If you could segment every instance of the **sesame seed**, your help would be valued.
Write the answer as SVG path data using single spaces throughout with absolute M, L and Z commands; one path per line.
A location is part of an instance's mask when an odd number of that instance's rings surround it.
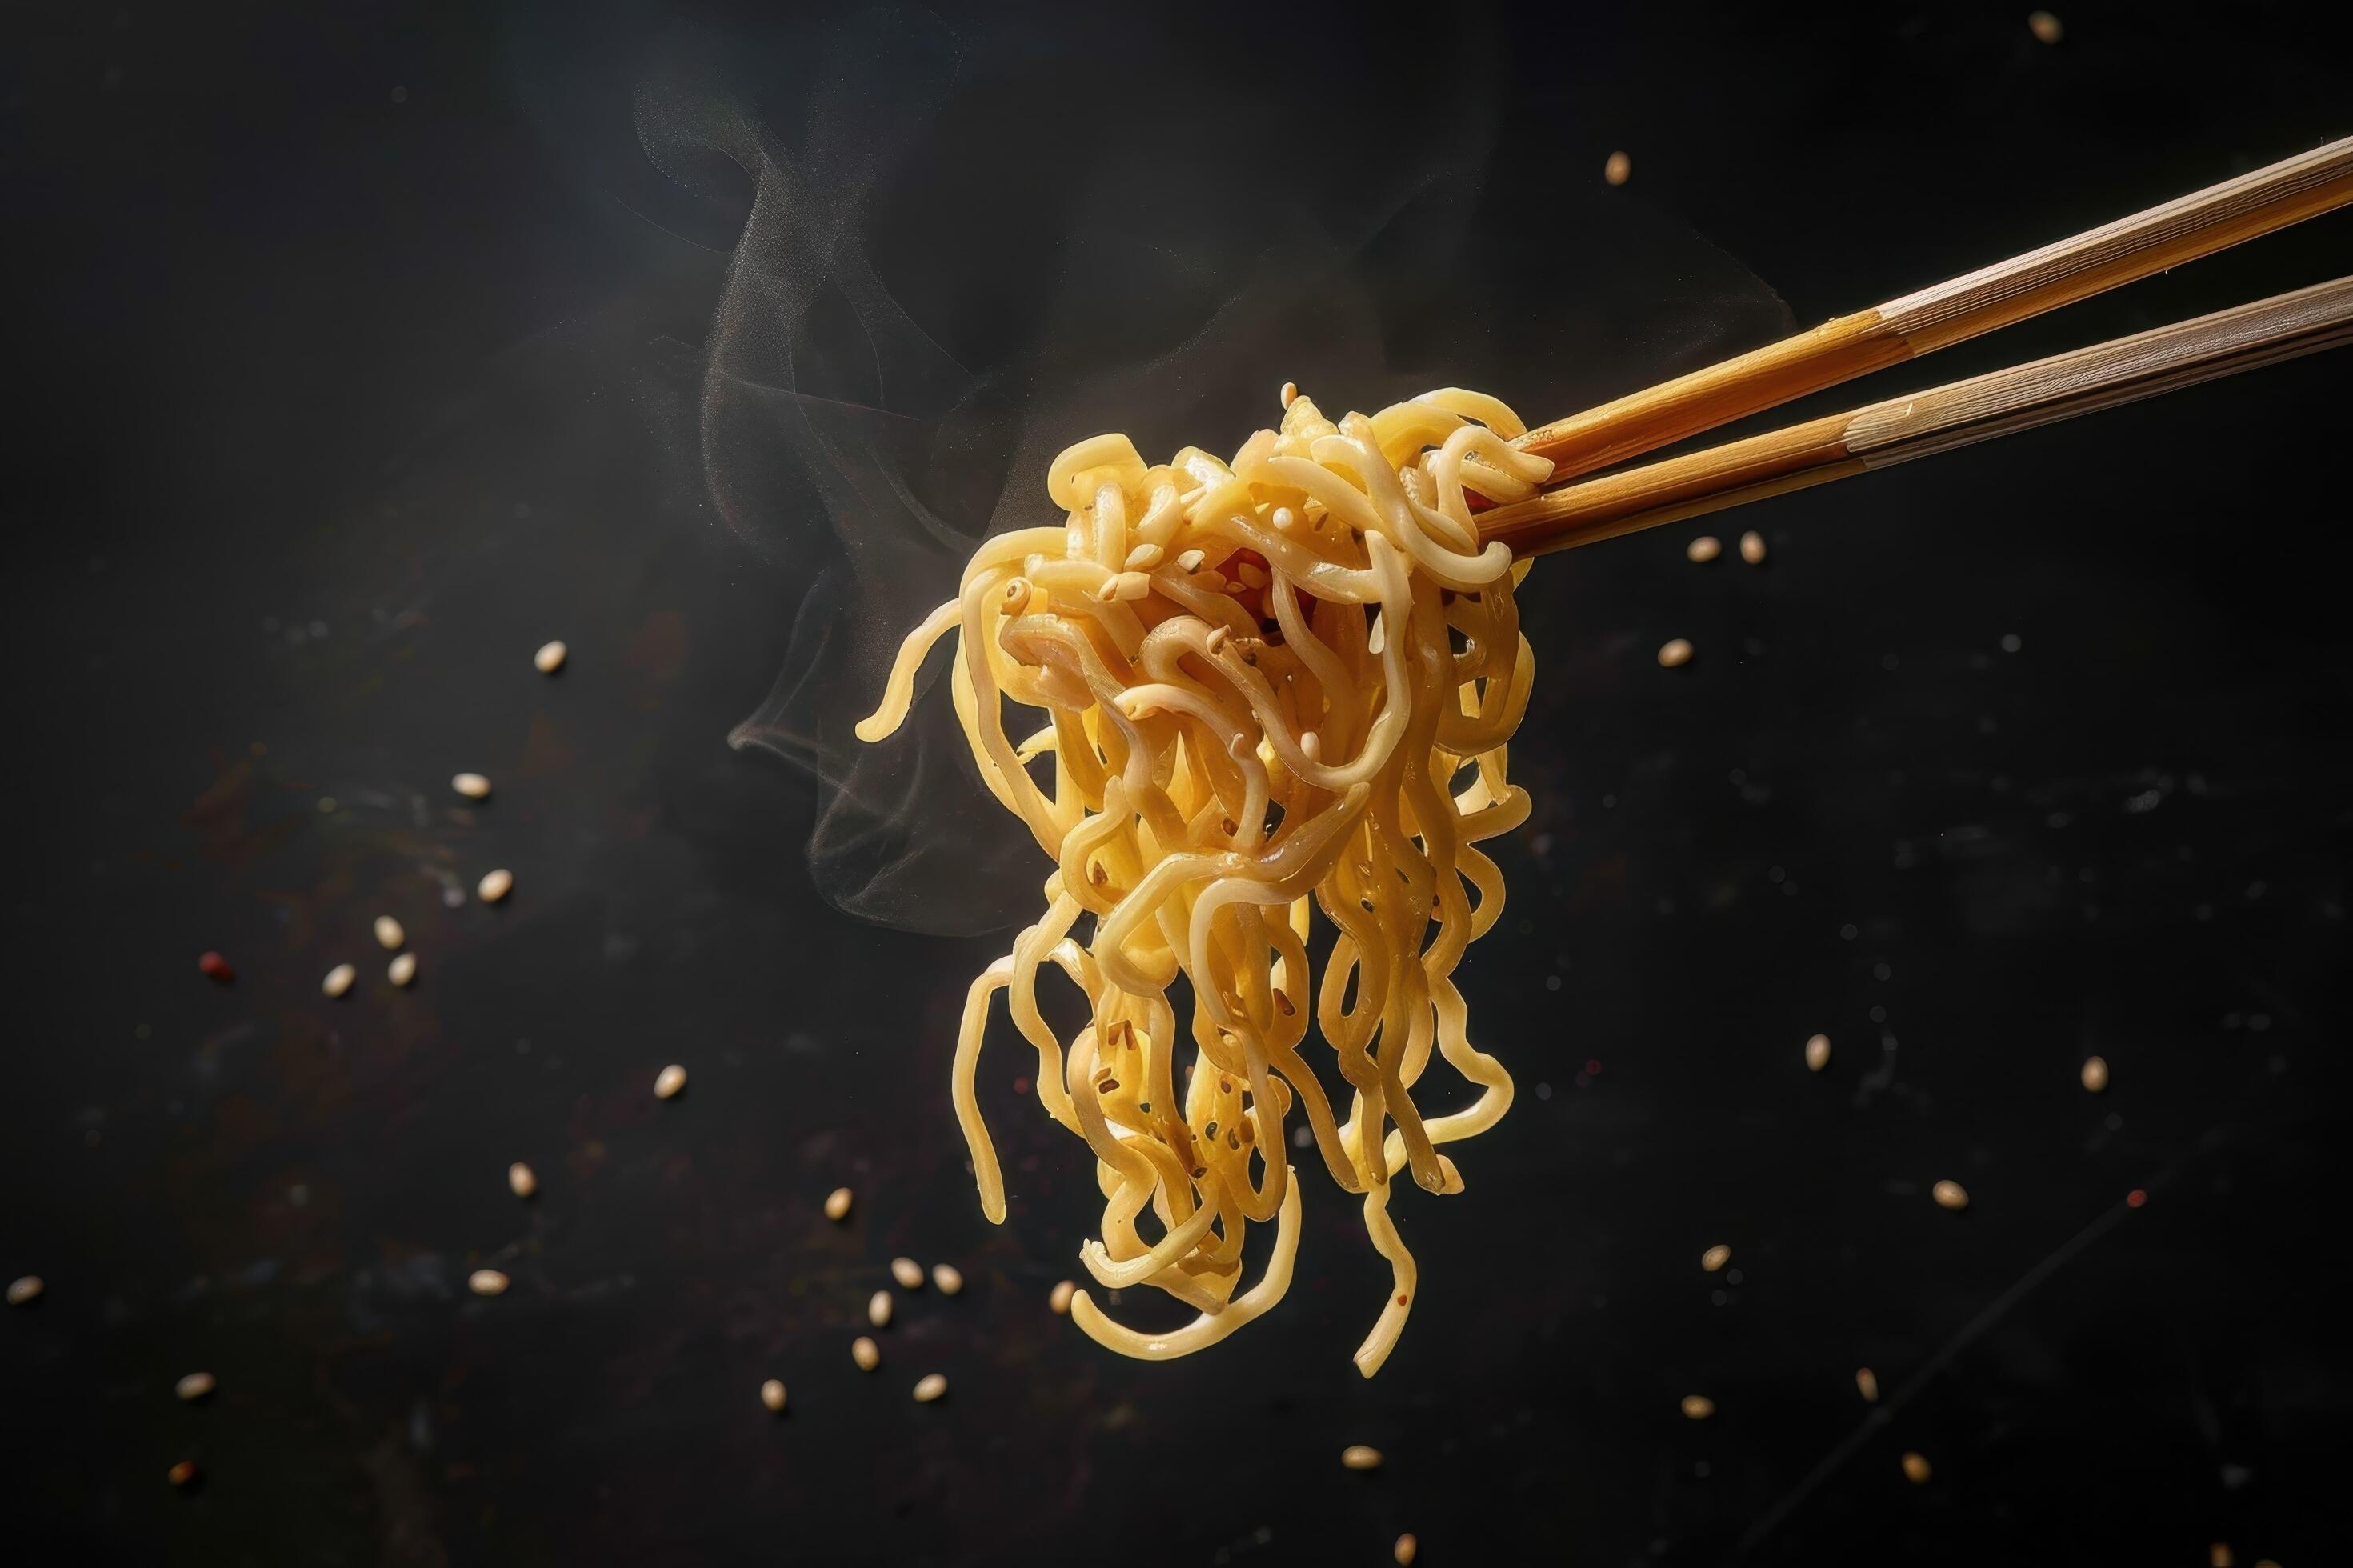
M 1712 535 L 1702 535 L 1693 539 L 1687 545 L 1685 553 L 1688 560 L 1695 563 L 1704 563 L 1717 559 L 1721 552 L 1722 547 L 1720 541 Z
M 476 1296 L 493 1297 L 505 1293 L 511 1281 L 507 1275 L 496 1269 L 484 1268 L 474 1271 L 469 1278 L 469 1288 Z
M 1189 574 L 1199 571 L 1206 559 L 1205 552 L 1198 548 L 1181 552 L 1176 559 L 1176 564 L 1180 570 Z
M 356 970 L 351 963 L 340 963 L 330 970 L 322 981 L 322 991 L 329 998 L 342 997 L 350 990 L 356 978 Z
M 1280 405 L 1287 410 L 1299 395 L 1299 390 L 1295 383 L 1286 381 L 1282 385 L 1279 394 Z
M 177 1380 L 174 1388 L 175 1395 L 184 1402 L 196 1402 L 204 1399 L 212 1394 L 216 1386 L 216 1379 L 208 1372 L 196 1372 L 185 1375 Z
M 491 781 L 484 774 L 470 772 L 462 772 L 454 775 L 451 781 L 452 789 L 462 796 L 474 800 L 486 799 L 491 792 Z
M 1743 533 L 1738 542 L 1738 552 L 1743 562 L 1753 566 L 1762 563 L 1767 554 L 1766 542 L 1760 533 L 1755 531 L 1747 531 Z
M 1925 1457 L 1915 1452 L 1907 1451 L 1902 1457 L 1900 1461 L 1905 1474 L 1915 1484 L 1924 1484 L 1930 1477 L 1932 1468 Z
M 682 1066 L 673 1063 L 663 1068 L 658 1074 L 654 1086 L 654 1092 L 658 1098 L 666 1100 L 673 1099 L 682 1091 L 687 1082 L 687 1072 Z
M 1707 1419 L 1715 1414 L 1716 1406 L 1711 1398 L 1700 1394 L 1688 1394 L 1680 1401 L 1681 1412 L 1689 1419 L 1695 1421 Z
M 927 1374 L 918 1381 L 913 1392 L 913 1397 L 918 1403 L 930 1403 L 939 1400 L 947 1392 L 947 1382 L 944 1375 L 937 1373 Z
M 502 868 L 487 872 L 478 883 L 477 895 L 484 903 L 498 903 L 507 896 L 513 885 L 513 878 L 511 872 Z
M 2032 36 L 2046 46 L 2057 44 L 2063 36 L 2063 26 L 2058 16 L 2046 10 L 2037 10 L 2030 14 L 2027 24 Z
M 538 1185 L 535 1173 L 527 1163 L 517 1162 L 510 1164 L 507 1173 L 510 1187 L 515 1197 L 527 1199 L 534 1195 Z
M 13 1280 L 6 1289 L 5 1302 L 12 1307 L 28 1306 L 44 1293 L 45 1281 L 38 1276 L 28 1275 Z
M 1050 1306 L 1054 1314 L 1064 1315 L 1069 1312 L 1076 1289 L 1072 1281 L 1066 1279 L 1059 1282 L 1054 1286 L 1050 1295 Z
M 1810 1070 L 1820 1072 L 1825 1068 L 1831 1058 L 1831 1041 L 1826 1035 L 1817 1034 L 1809 1037 L 1804 1047 L 1804 1058 Z
M 853 1199 L 852 1190 L 844 1185 L 834 1190 L 825 1199 L 823 1207 L 826 1217 L 838 1222 L 845 1218 L 850 1211 Z
M 1967 1209 L 1970 1200 L 1968 1193 L 1959 1184 L 1947 1180 L 1938 1180 L 1932 1188 L 1932 1196 L 1938 1205 L 1953 1211 Z
M 871 1324 L 877 1329 L 886 1327 L 892 1319 L 892 1300 L 887 1291 L 878 1290 L 872 1294 L 868 1304 L 867 1314 Z
M 942 1263 L 934 1266 L 932 1272 L 933 1282 L 941 1294 L 950 1297 L 958 1294 L 964 1287 L 964 1279 L 960 1270 L 951 1264 Z
M 1409 1568 L 1418 1555 L 1418 1540 L 1412 1532 L 1407 1532 L 1399 1535 L 1393 1546 L 1393 1561 L 1402 1568 Z
M 1719 1244 L 1705 1249 L 1701 1258 L 1701 1267 L 1704 1271 L 1712 1273 L 1722 1269 L 1730 1259 L 1731 1250 L 1727 1245 Z
M 387 977 L 395 986 L 406 987 L 412 983 L 417 970 L 417 961 L 415 953 L 404 952 L 396 955 L 387 967 Z
M 1867 1403 L 1875 1403 L 1879 1397 L 1879 1385 L 1875 1374 L 1870 1367 L 1858 1368 L 1855 1373 L 1855 1383 L 1861 1397 Z
M 2094 1093 L 2103 1092 L 2108 1086 L 2110 1074 L 2108 1065 L 2101 1056 L 2094 1055 L 2087 1058 L 2082 1065 L 2080 1076 L 2083 1087 L 2088 1091 Z
M 197 1466 L 191 1460 L 182 1460 L 172 1466 L 167 1473 L 167 1479 L 174 1487 L 185 1489 L 194 1485 L 199 1478 L 200 1472 Z
M 860 1336 L 854 1340 L 851 1348 L 852 1360 L 861 1371 L 871 1372 L 879 1366 L 881 1359 L 879 1348 L 874 1340 L 866 1336 Z
M 1378 1468 L 1383 1463 L 1383 1456 L 1379 1450 L 1366 1445 L 1351 1445 L 1341 1451 L 1340 1461 L 1344 1468 L 1353 1470 L 1364 1471 Z
M 373 925 L 374 933 L 380 945 L 387 951 L 399 951 L 406 943 L 405 931 L 400 921 L 388 914 L 376 917 Z
M 893 1277 L 899 1285 L 911 1291 L 921 1288 L 924 1276 L 922 1267 L 913 1258 L 902 1256 L 892 1259 L 890 1266 Z
M 786 1408 L 787 1398 L 786 1387 L 780 1380 L 769 1379 L 762 1384 L 759 1390 L 760 1400 L 766 1409 L 773 1413 L 780 1413 Z
M 1631 166 L 1630 156 L 1622 151 L 1613 151 L 1605 162 L 1604 175 L 1606 183 L 1612 186 L 1623 186 L 1630 177 Z
M 545 675 L 553 675 L 563 668 L 568 656 L 566 645 L 562 640 L 552 640 L 539 648 L 533 658 L 537 670 Z
M 1687 639 L 1676 637 L 1662 645 L 1657 652 L 1656 658 L 1660 667 L 1671 668 L 1682 666 L 1689 662 L 1694 654 L 1694 645 Z

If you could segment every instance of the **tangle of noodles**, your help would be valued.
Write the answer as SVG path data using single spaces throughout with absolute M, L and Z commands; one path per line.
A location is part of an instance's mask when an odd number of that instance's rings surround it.
M 1302 1211 L 1285 1120 L 1300 1112 L 1335 1183 L 1361 1198 L 1365 1224 L 1395 1283 L 1354 1360 L 1370 1377 L 1395 1345 L 1416 1292 L 1415 1264 L 1388 1213 L 1389 1181 L 1403 1170 L 1432 1194 L 1462 1188 L 1446 1145 L 1494 1125 L 1514 1092 L 1502 1065 L 1472 1047 L 1452 970 L 1502 912 L 1502 879 L 1477 844 L 1523 822 L 1528 797 L 1505 779 L 1506 747 L 1529 699 L 1533 666 L 1512 596 L 1520 574 L 1503 543 L 1479 544 L 1466 490 L 1503 502 L 1531 493 L 1551 467 L 1506 445 L 1524 426 L 1494 398 L 1446 388 L 1336 425 L 1302 396 L 1226 463 L 1195 447 L 1153 467 L 1119 434 L 1082 440 L 1053 461 L 1047 488 L 1067 521 L 988 539 L 965 570 L 961 591 L 908 637 L 861 740 L 877 742 L 898 729 L 930 647 L 956 632 L 952 696 L 984 781 L 1058 864 L 1044 884 L 1045 914 L 971 985 L 955 1056 L 953 1096 L 989 1220 L 1006 1215 L 1002 1173 L 975 1099 L 976 1067 L 992 997 L 1006 991 L 1013 1024 L 1038 1052 L 1040 1102 L 1095 1152 L 1105 1216 L 1081 1260 L 1106 1289 L 1154 1286 L 1198 1310 L 1188 1326 L 1153 1335 L 1113 1322 L 1082 1290 L 1071 1315 L 1097 1342 L 1130 1356 L 1165 1360 L 1211 1345 L 1280 1300 L 1292 1273 Z M 1066 1043 L 1041 1018 L 1035 984 L 1050 963 L 1085 994 L 1092 1020 Z M 1480 1092 L 1467 1107 L 1427 1117 L 1415 1099 L 1434 1052 Z M 1342 1120 L 1300 1053 L 1312 1014 L 1350 1092 Z M 1273 1220 L 1277 1237 L 1262 1279 L 1239 1294 L 1245 1226 Z M 1337 931 L 1320 985 L 1312 983 L 1305 943 L 1316 906 Z M 1043 710 L 1044 725 L 1018 741 L 1004 727 L 1008 704 Z M 1184 977 L 1192 1058 L 1179 1074 L 1178 976 Z M 1050 791 L 1030 770 L 1050 756 Z

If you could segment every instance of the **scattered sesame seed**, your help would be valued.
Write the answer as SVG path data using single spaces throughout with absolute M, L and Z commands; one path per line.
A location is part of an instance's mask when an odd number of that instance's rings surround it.
M 1660 647 L 1656 656 L 1658 664 L 1663 668 L 1673 668 L 1688 663 L 1694 656 L 1694 646 L 1687 638 L 1674 638 Z
M 487 873 L 480 879 L 477 889 L 478 896 L 484 903 L 498 903 L 507 896 L 513 885 L 513 877 L 508 869 L 497 868 Z
M 787 1398 L 786 1387 L 780 1380 L 769 1379 L 761 1384 L 759 1394 L 762 1403 L 771 1413 L 780 1413 L 786 1408 Z
M 1727 1245 L 1719 1244 L 1709 1247 L 1701 1256 L 1701 1267 L 1704 1271 L 1712 1273 L 1722 1269 L 1730 1259 L 1731 1250 Z
M 1681 1412 L 1689 1419 L 1695 1421 L 1707 1419 L 1715 1414 L 1716 1406 L 1711 1398 L 1699 1394 L 1688 1394 L 1680 1401 Z
M 1066 1279 L 1059 1282 L 1054 1286 L 1050 1295 L 1050 1306 L 1054 1314 L 1064 1315 L 1069 1312 L 1076 1289 L 1072 1281 Z
M 1741 559 L 1747 564 L 1756 565 L 1762 563 L 1767 554 L 1766 542 L 1759 532 L 1752 530 L 1744 532 L 1738 542 L 1738 549 Z
M 927 1374 L 918 1381 L 913 1392 L 913 1397 L 918 1403 L 929 1403 L 936 1401 L 944 1395 L 947 1390 L 947 1382 L 944 1375 L 935 1373 Z
M 1858 1392 L 1866 1403 L 1875 1403 L 1879 1397 L 1879 1385 L 1875 1374 L 1870 1367 L 1858 1368 L 1855 1373 L 1855 1381 Z
M 1605 162 L 1604 175 L 1606 183 L 1612 186 L 1623 186 L 1630 177 L 1631 166 L 1630 156 L 1622 151 L 1613 151 Z
M 174 1390 L 180 1400 L 192 1403 L 205 1399 L 216 1391 L 216 1381 L 214 1375 L 206 1372 L 196 1372 L 185 1375 L 177 1380 Z
M 417 967 L 417 961 L 415 953 L 403 952 L 396 956 L 387 968 L 387 976 L 393 984 L 403 987 L 408 985 L 414 980 Z
M 1299 390 L 1295 383 L 1287 381 L 1282 384 L 1279 394 L 1279 400 L 1282 406 L 1287 410 L 1299 395 Z
M 1383 1456 L 1379 1450 L 1366 1445 L 1351 1445 L 1341 1451 L 1340 1461 L 1345 1468 L 1360 1471 L 1377 1468 L 1383 1462 Z
M 1685 552 L 1688 560 L 1695 563 L 1704 563 L 1717 559 L 1721 552 L 1722 547 L 1720 541 L 1713 535 L 1700 535 L 1688 542 Z
M 517 1162 L 510 1164 L 507 1173 L 511 1190 L 516 1197 L 527 1199 L 534 1195 L 538 1185 L 535 1173 L 527 1163 Z
M 1831 1058 L 1831 1041 L 1826 1035 L 1817 1034 L 1809 1037 L 1804 1047 L 1804 1059 L 1810 1071 L 1820 1072 L 1825 1068 Z
M 887 1291 L 878 1290 L 872 1294 L 868 1304 L 867 1314 L 871 1324 L 877 1329 L 886 1327 L 892 1319 L 892 1299 Z
M 1924 1484 L 1930 1477 L 1932 1468 L 1925 1457 L 1915 1452 L 1907 1451 L 1901 1457 L 1901 1464 L 1905 1474 L 1915 1484 Z
M 44 1293 L 45 1281 L 39 1276 L 28 1275 L 13 1280 L 6 1289 L 5 1300 L 10 1307 L 28 1306 Z
M 483 1268 L 472 1272 L 469 1279 L 469 1288 L 475 1294 L 485 1297 L 493 1297 L 505 1293 L 511 1282 L 507 1275 L 496 1269 Z
M 1967 1208 L 1969 1203 L 1968 1194 L 1959 1184 L 1947 1180 L 1938 1180 L 1932 1188 L 1932 1196 L 1937 1205 L 1949 1210 L 1957 1211 Z
M 666 1100 L 676 1098 L 683 1089 L 687 1082 L 687 1072 L 682 1066 L 673 1063 L 663 1068 L 658 1074 L 654 1086 L 654 1092 L 658 1098 Z
M 2081 1082 L 2086 1090 L 2094 1093 L 2103 1092 L 2108 1086 L 2110 1074 L 2108 1065 L 2101 1056 L 2094 1055 L 2085 1058 L 2081 1068 Z
M 1418 1555 L 1418 1540 L 1412 1532 L 1399 1534 L 1393 1547 L 1393 1561 L 1402 1568 L 1409 1568 Z
M 356 970 L 351 963 L 340 963 L 330 970 L 322 981 L 322 992 L 330 998 L 341 997 L 349 992 L 356 978 Z
M 851 1348 L 852 1360 L 861 1371 L 871 1372 L 879 1366 L 881 1359 L 879 1348 L 874 1340 L 866 1336 L 860 1336 L 854 1340 Z
M 183 1460 L 171 1467 L 167 1473 L 167 1479 L 174 1487 L 185 1489 L 194 1485 L 199 1478 L 200 1472 L 197 1466 L 191 1460 Z
M 892 1259 L 890 1266 L 893 1277 L 899 1285 L 911 1291 L 921 1289 L 924 1277 L 923 1268 L 913 1258 L 902 1256 Z
M 1198 548 L 1181 552 L 1176 559 L 1176 564 L 1180 570 L 1189 574 L 1199 571 L 1206 561 L 1206 553 Z
M 845 1218 L 849 1213 L 853 1199 L 852 1190 L 846 1186 L 834 1189 L 825 1199 L 823 1207 L 826 1217 L 838 1222 Z
M 2056 45 L 2063 36 L 2063 26 L 2060 19 L 2048 10 L 2037 10 L 2030 14 L 2027 24 L 2032 36 L 2039 41 L 2046 45 Z
M 562 640 L 552 640 L 539 648 L 533 658 L 537 670 L 545 675 L 553 675 L 563 668 L 568 656 L 566 645 Z
M 406 943 L 405 931 L 400 921 L 388 914 L 376 917 L 373 925 L 374 933 L 380 945 L 387 951 L 399 951 Z
M 487 798 L 492 791 L 491 782 L 484 774 L 470 772 L 462 772 L 454 775 L 451 781 L 452 788 L 462 796 L 478 801 Z
M 964 1279 L 960 1270 L 951 1264 L 942 1263 L 933 1266 L 932 1278 L 935 1287 L 944 1296 L 953 1296 L 958 1294 L 964 1287 Z

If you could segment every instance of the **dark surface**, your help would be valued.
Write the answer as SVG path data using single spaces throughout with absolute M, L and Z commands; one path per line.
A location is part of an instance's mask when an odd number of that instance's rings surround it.
M 1163 1366 L 1113 1359 L 1043 1306 L 1098 1215 L 1083 1152 L 1016 1091 L 1026 1052 L 996 1043 L 982 1075 L 1015 1198 L 1004 1228 L 980 1220 L 945 1096 L 964 985 L 1006 938 L 910 935 L 844 915 L 803 850 L 825 793 L 772 755 L 726 744 L 822 615 L 848 513 L 713 391 L 722 356 L 796 368 L 766 406 L 892 452 L 963 408 L 965 437 L 886 461 L 957 529 L 1033 504 L 1027 447 L 1116 424 L 1230 449 L 1294 377 L 1333 407 L 1457 380 L 1547 416 L 2353 131 L 2353 50 L 2320 8 L 2070 9 L 2055 48 L 2004 7 L 1313 17 L 1247 8 L 1080 29 L 955 16 L 861 32 L 612 5 L 508 12 L 362 5 L 50 10 L 12 21 L 5 64 L 10 258 L 11 1069 L 0 1138 L 0 1277 L 45 1276 L 41 1302 L 0 1315 L 9 1537 L 35 1561 L 254 1563 L 1377 1562 L 1411 1529 L 1428 1563 L 2204 1562 L 2210 1542 L 2297 1568 L 2341 1555 L 2347 1527 L 2327 1437 L 2349 1415 L 2341 1307 L 2321 1285 L 2341 1183 L 2352 658 L 2334 559 L 2349 361 L 2320 358 L 1755 508 L 1770 562 L 1687 564 L 1688 524 L 1544 563 L 1525 595 L 1542 675 L 1514 763 L 1539 804 L 1503 858 L 1513 910 L 1461 972 L 1477 1034 L 1521 1085 L 1504 1125 L 1460 1152 L 1465 1195 L 1399 1200 L 1424 1286 L 1401 1349 L 1370 1384 L 1346 1363 L 1386 1278 L 1348 1204 L 1310 1175 L 1299 1279 L 1282 1309 L 1203 1357 Z M 879 126 L 904 141 L 846 230 L 938 353 L 911 382 L 869 322 L 875 387 L 818 300 L 788 353 L 719 306 L 754 182 L 684 135 L 729 103 L 771 132 L 796 223 Z M 1872 397 L 2343 273 L 2353 227 L 2341 215 L 1872 383 Z M 964 1295 L 905 1297 L 873 1378 L 846 1351 L 899 1251 L 962 1266 Z M 956 869 L 1002 829 L 981 816 L 917 826 L 937 908 L 985 925 L 990 891 Z M 1312 287 L 1258 293 L 1278 207 L 1314 216 Z M 367 921 L 405 920 L 421 978 L 393 992 Z M 505 908 L 441 900 L 497 864 L 518 877 Z M 743 290 L 797 266 L 792 245 L 736 258 Z M 1195 335 L 1233 299 L 1274 302 L 1249 331 Z M 461 766 L 498 782 L 478 809 L 446 789 Z M 1445 151 L 1430 185 L 1400 149 L 1427 133 Z M 573 659 L 552 682 L 528 658 L 560 635 Z M 202 1367 L 220 1391 L 184 1407 L 172 1382 Z M 487 1262 L 515 1280 L 490 1302 L 463 1286 Z M 694 1077 L 669 1105 L 649 1086 L 670 1059 Z M 1335 1463 L 1353 1441 L 1388 1456 L 1369 1477 Z M 1926 1196 L 1947 1175 L 1976 1200 L 1952 1215 Z M 347 959 L 362 980 L 340 1004 L 317 981 Z M 512 1159 L 541 1173 L 530 1205 L 504 1190 Z M 2087 1052 L 2114 1066 L 2105 1097 L 2077 1086 Z

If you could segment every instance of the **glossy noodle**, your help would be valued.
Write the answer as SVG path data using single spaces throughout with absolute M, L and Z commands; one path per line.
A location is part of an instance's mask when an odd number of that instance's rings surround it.
M 972 984 L 955 1054 L 953 1096 L 988 1219 L 1005 1218 L 1004 1180 L 974 1092 L 982 1042 L 997 994 L 1037 1055 L 1041 1105 L 1094 1152 L 1104 1218 L 1081 1261 L 1105 1289 L 1158 1289 L 1197 1310 L 1187 1326 L 1154 1334 L 1116 1323 L 1082 1290 L 1071 1316 L 1101 1344 L 1134 1357 L 1165 1360 L 1206 1348 L 1277 1304 L 1290 1283 L 1302 1221 L 1301 1178 L 1288 1163 L 1293 1117 L 1303 1118 L 1331 1181 L 1359 1199 L 1366 1229 L 1395 1279 L 1354 1360 L 1370 1377 L 1394 1347 L 1418 1290 L 1415 1262 L 1388 1209 L 1392 1180 L 1404 1172 L 1431 1194 L 1459 1194 L 1461 1175 L 1441 1147 L 1488 1129 L 1510 1106 L 1513 1083 L 1498 1061 L 1472 1046 L 1453 970 L 1504 907 L 1500 872 L 1477 845 L 1524 822 L 1529 800 L 1506 776 L 1506 746 L 1527 705 L 1534 668 L 1513 600 L 1520 574 L 1504 545 L 1479 543 L 1468 496 L 1507 501 L 1532 492 L 1550 466 L 1507 445 L 1524 426 L 1494 398 L 1445 388 L 1335 424 L 1301 395 L 1226 461 L 1193 447 L 1149 466 L 1124 435 L 1095 436 L 1064 450 L 1050 468 L 1047 490 L 1066 521 L 990 538 L 965 568 L 960 592 L 908 637 L 860 740 L 881 742 L 903 721 L 929 650 L 954 635 L 951 696 L 985 784 L 1054 860 L 1041 917 Z M 1066 1042 L 1044 1021 L 1036 987 L 1056 971 L 1084 994 L 1092 1020 Z M 1246 1228 L 1271 1222 L 1277 1232 L 1264 1271 L 1243 1287 Z M 1348 1101 L 1341 1115 L 1302 1053 L 1329 1047 Z M 1319 984 L 1306 951 L 1317 909 L 1335 931 Z M 1434 1058 L 1452 1071 L 1454 1110 L 1426 1111 Z M 1041 715 L 1008 731 L 1008 712 Z

